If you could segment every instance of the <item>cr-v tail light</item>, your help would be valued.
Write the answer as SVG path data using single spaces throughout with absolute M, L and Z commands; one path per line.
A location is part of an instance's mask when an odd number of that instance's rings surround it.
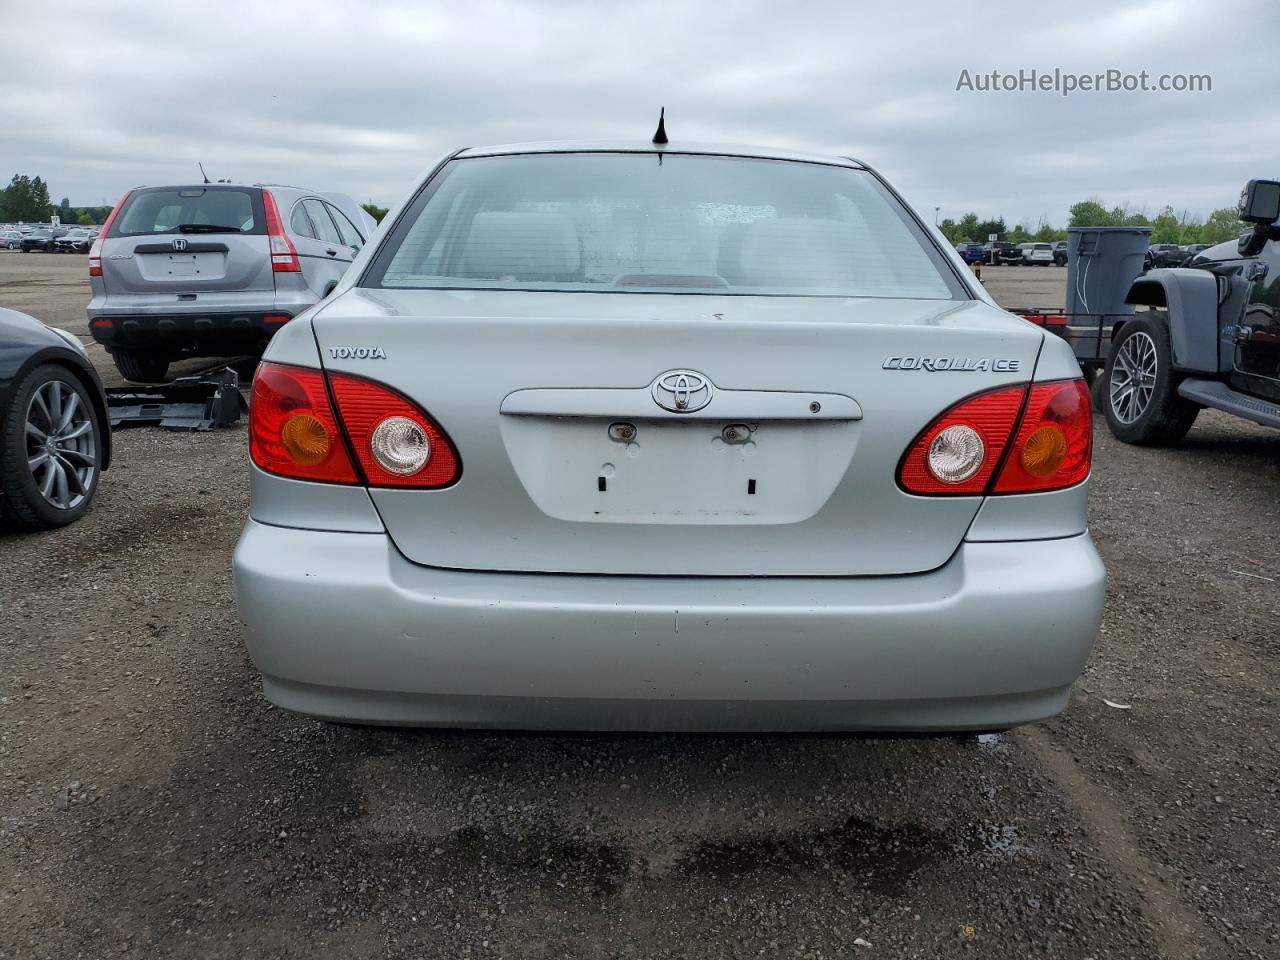
M 94 277 L 103 277 L 102 262 L 102 252 L 104 243 L 115 220 L 122 210 L 129 199 L 133 191 L 128 191 L 109 213 L 98 235 L 92 243 L 89 253 L 89 276 Z
M 898 473 L 899 484 L 906 492 L 923 495 L 973 495 L 1041 492 L 1065 488 L 1082 482 L 1090 472 L 1092 445 L 1092 415 L 1088 389 L 1082 379 L 999 387 L 967 398 L 945 411 L 918 436 L 901 460 Z
M 269 190 L 261 190 L 264 209 L 265 226 L 267 231 L 273 272 L 301 272 L 301 264 L 295 247 L 284 228 L 275 199 Z
M 250 449 L 252 461 L 263 470 L 278 475 L 307 481 L 387 487 L 430 489 L 452 485 L 461 473 L 460 461 L 450 439 L 438 425 L 414 403 L 389 387 L 358 377 L 263 362 L 255 375 L 250 413 Z

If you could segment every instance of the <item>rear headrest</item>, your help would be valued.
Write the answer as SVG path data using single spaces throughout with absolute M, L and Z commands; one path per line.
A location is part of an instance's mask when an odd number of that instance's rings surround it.
M 739 283 L 769 287 L 847 288 L 853 283 L 856 265 L 849 225 L 842 220 L 797 218 L 791 219 L 778 218 L 751 222 L 743 225 L 740 235 L 725 233 L 732 246 L 738 247 L 737 268 L 722 262 L 721 269 L 730 266 L 730 274 L 740 276 Z
M 509 277 L 522 280 L 543 280 L 572 279 L 579 271 L 581 258 L 577 235 L 570 220 L 561 214 L 550 212 L 520 212 L 503 211 L 479 213 L 475 216 L 465 243 L 461 266 L 461 275 L 473 278 L 498 279 Z

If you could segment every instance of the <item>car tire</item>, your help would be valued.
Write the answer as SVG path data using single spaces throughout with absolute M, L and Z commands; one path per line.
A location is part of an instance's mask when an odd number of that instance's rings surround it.
M 171 361 L 165 358 L 129 350 L 113 350 L 112 358 L 118 370 L 126 379 L 141 383 L 155 383 L 164 381 Z
M 1150 446 L 1171 446 L 1182 440 L 1197 418 L 1200 406 L 1178 394 L 1177 387 L 1182 378 L 1173 371 L 1167 311 L 1149 311 L 1124 324 L 1113 339 L 1102 379 L 1101 397 L 1103 411 L 1112 434 L 1125 443 Z
M 90 509 L 101 473 L 105 446 L 103 434 L 107 427 L 92 399 L 90 388 L 78 374 L 59 364 L 43 364 L 30 371 L 16 386 L 8 409 L 0 423 L 0 449 L 6 454 L 0 462 L 0 519 L 5 526 L 32 531 L 62 526 L 79 519 Z M 53 454 L 30 431 L 29 427 L 53 439 Z M 33 467 L 30 462 L 42 454 L 44 459 Z M 62 416 L 70 408 L 66 423 L 62 425 Z

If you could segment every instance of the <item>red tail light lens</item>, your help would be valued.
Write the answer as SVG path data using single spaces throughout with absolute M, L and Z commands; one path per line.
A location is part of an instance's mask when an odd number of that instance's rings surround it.
M 1089 389 L 1082 379 L 1032 384 L 1011 452 L 991 490 L 994 494 L 1025 493 L 1060 489 L 1078 484 L 1088 477 L 1091 466 L 1092 442 L 1092 413 Z
M 296 249 L 284 229 L 277 205 L 270 190 L 262 189 L 262 199 L 264 207 L 265 224 L 269 240 L 272 268 L 273 272 L 301 272 L 301 267 Z
M 969 397 L 947 410 L 923 431 L 904 455 L 898 470 L 899 485 L 909 493 L 932 496 L 1030 493 L 1061 489 L 1081 483 L 1090 472 L 1092 445 L 1092 415 L 1088 389 L 1082 379 L 1002 387 Z
M 91 246 L 89 253 L 89 276 L 94 277 L 99 277 L 103 275 L 101 258 L 103 245 L 115 220 L 131 196 L 132 190 L 124 195 L 116 206 L 112 208 L 98 235 Z
M 347 374 L 333 373 L 329 378 L 341 419 L 369 486 L 408 488 L 439 488 L 454 484 L 460 474 L 460 461 L 451 441 L 441 428 L 413 402 L 386 386 Z
M 250 414 L 250 452 L 253 463 L 269 473 L 297 479 L 342 484 L 356 484 L 360 482 L 347 451 L 339 426 L 330 404 L 323 372 L 263 362 L 254 377 Z
M 899 483 L 907 492 L 925 495 L 980 495 L 984 493 L 1008 443 L 1026 394 L 1026 385 L 1019 385 L 994 389 L 965 399 L 942 414 L 921 434 L 908 450 L 899 467 Z M 939 461 L 946 462 L 940 455 L 948 452 L 939 448 L 948 445 L 952 452 L 951 462 L 964 466 L 955 460 L 962 455 L 967 440 L 969 449 L 980 453 L 976 469 L 944 470 Z M 952 444 L 946 444 L 948 436 L 957 437 Z M 980 445 L 980 450 L 973 443 L 975 436 Z

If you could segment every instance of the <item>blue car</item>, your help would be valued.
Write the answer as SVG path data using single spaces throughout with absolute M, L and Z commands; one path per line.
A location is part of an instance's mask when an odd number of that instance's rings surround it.
M 956 245 L 956 250 L 967 264 L 982 263 L 985 259 L 985 252 L 982 244 L 974 242 L 962 243 Z

